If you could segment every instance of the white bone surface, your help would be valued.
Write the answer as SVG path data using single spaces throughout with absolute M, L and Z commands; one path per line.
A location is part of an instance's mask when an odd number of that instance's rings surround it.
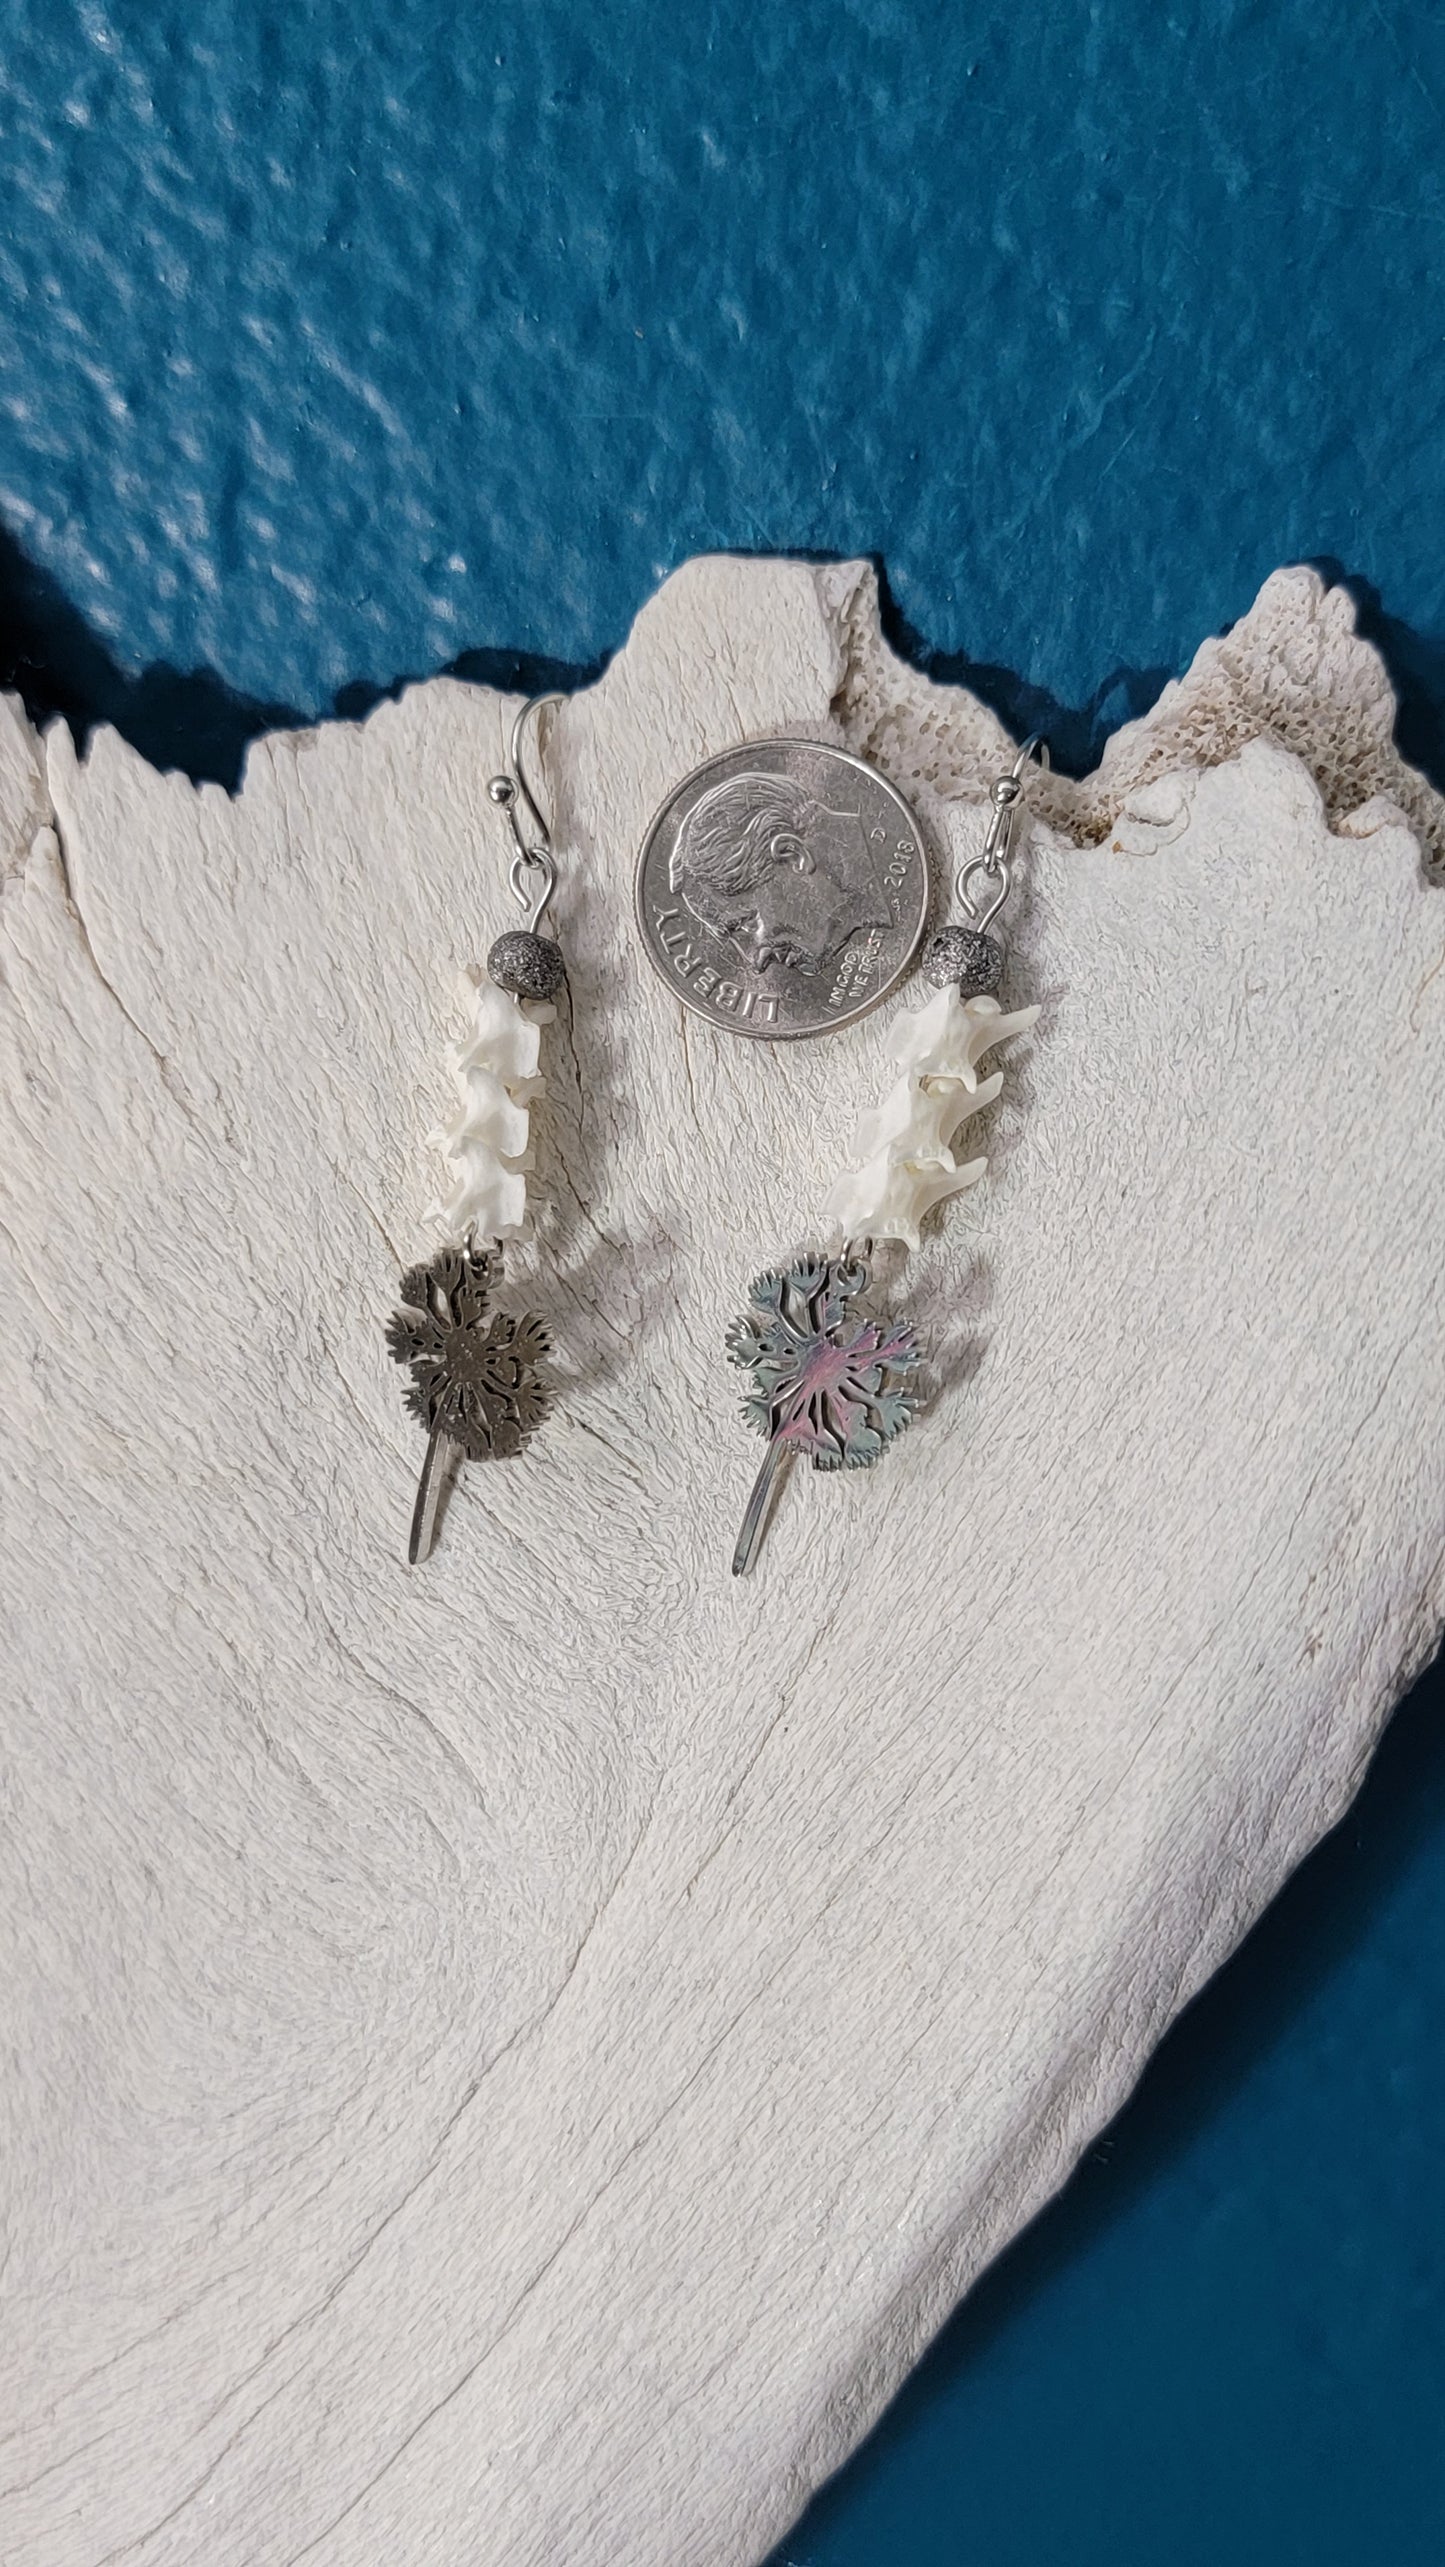
M 996 998 L 982 994 L 963 1001 L 956 986 L 946 986 L 896 1021 L 891 1056 L 903 1073 L 882 1103 L 861 1115 L 850 1146 L 853 1165 L 836 1178 L 823 1204 L 832 1237 L 890 1239 L 915 1249 L 920 1245 L 920 1223 L 941 1203 L 976 1184 L 987 1171 L 986 1154 L 960 1164 L 951 1147 L 962 1121 L 992 1104 L 1005 1084 L 1001 1070 L 980 1081 L 976 1067 L 985 1052 L 1012 1034 L 1030 1030 L 1039 1018 L 1036 1006 L 1005 1014 Z
M 807 1241 L 860 1109 L 886 1086 L 889 1012 L 813 1045 L 740 1044 L 681 1011 L 637 953 L 628 877 L 645 821 L 687 767 L 750 736 L 797 728 L 868 754 L 914 796 L 949 868 L 979 839 L 1005 740 L 983 707 L 891 658 L 865 567 L 704 560 L 667 583 L 599 684 L 556 716 L 547 751 L 571 992 L 549 1034 L 537 1233 L 510 1255 L 504 1304 L 538 1311 L 558 1343 L 556 1412 L 525 1459 L 464 1470 L 424 1571 L 403 1559 L 421 1443 L 381 1334 L 425 1213 L 454 978 L 506 921 L 506 843 L 485 782 L 501 766 L 512 703 L 451 680 L 253 751 L 239 797 L 158 775 L 105 733 L 87 756 L 0 720 L 3 1259 L 0 1689 L 10 1845 L 0 1871 L 0 2152 L 7 2178 L 0 2557 L 52 2567 L 747 2567 L 859 2437 L 962 2290 L 1066 2175 L 1172 2019 L 1350 1797 L 1386 1712 L 1440 1636 L 1444 1536 L 1445 910 L 1412 837 L 1445 848 L 1445 812 L 1391 748 L 1391 693 L 1340 592 L 1288 571 L 1082 784 L 1042 778 L 1011 930 L 1012 992 L 1041 1008 L 986 1119 L 990 1179 L 932 1225 L 906 1294 L 942 1382 L 933 1408 L 874 1470 L 791 1478 L 753 1579 L 733 1581 L 728 1556 L 755 1460 L 721 1342 L 751 1274 Z
M 428 1217 L 452 1239 L 463 1240 L 474 1231 L 479 1241 L 519 1239 L 528 1227 L 528 1177 L 533 1165 L 530 1111 L 545 1089 L 540 1071 L 541 1027 L 554 1021 L 556 1009 L 548 1002 L 524 1001 L 502 990 L 476 967 L 460 976 L 460 999 L 471 1021 L 466 1039 L 451 1049 L 450 1066 L 460 1099 L 459 1110 L 432 1132 L 430 1142 L 445 1160 L 452 1184 L 439 1201 L 429 1206 Z

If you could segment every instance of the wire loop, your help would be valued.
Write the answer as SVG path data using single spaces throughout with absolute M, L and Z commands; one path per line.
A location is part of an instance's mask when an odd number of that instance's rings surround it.
M 489 780 L 488 798 L 505 811 L 515 847 L 507 878 L 517 903 L 528 912 L 527 931 L 536 933 L 555 889 L 557 874 L 549 826 L 525 770 L 524 751 L 527 724 L 546 707 L 564 700 L 556 692 L 527 700 L 516 714 L 510 736 L 507 770 Z
M 955 898 L 974 932 L 984 933 L 1005 904 L 1012 886 L 1012 861 L 1016 836 L 1026 797 L 1025 777 L 1035 752 L 1040 766 L 1047 772 L 1051 763 L 1047 744 L 1039 734 L 1030 734 L 1020 748 L 1011 768 L 996 779 L 991 791 L 993 810 L 982 850 L 962 863 L 955 878 Z M 977 898 L 969 886 L 979 877 L 987 887 Z

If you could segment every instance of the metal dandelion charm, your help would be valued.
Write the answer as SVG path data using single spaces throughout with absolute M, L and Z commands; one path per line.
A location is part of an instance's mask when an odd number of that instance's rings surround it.
M 849 1313 L 871 1279 L 867 1257 L 844 1252 L 838 1259 L 808 1254 L 785 1271 L 761 1275 L 750 1288 L 748 1312 L 729 1326 L 726 1348 L 732 1361 L 753 1375 L 753 1390 L 742 1406 L 747 1420 L 769 1443 L 746 1509 L 732 1564 L 735 1576 L 746 1573 L 757 1556 L 778 1471 L 788 1455 L 803 1452 L 820 1471 L 870 1465 L 914 1418 L 920 1398 L 909 1380 L 922 1359 L 912 1327 L 905 1321 L 864 1320 Z
M 537 1319 L 496 1314 L 487 1322 L 490 1291 L 501 1272 L 501 1257 L 470 1245 L 444 1248 L 427 1264 L 410 1268 L 400 1280 L 402 1304 L 387 1326 L 387 1346 L 394 1360 L 411 1371 L 406 1404 L 429 1434 L 414 1510 L 408 1556 L 414 1565 L 430 1551 L 443 1451 L 450 1444 L 471 1460 L 516 1456 L 546 1412 L 547 1394 L 536 1367 L 549 1348 L 546 1333 Z

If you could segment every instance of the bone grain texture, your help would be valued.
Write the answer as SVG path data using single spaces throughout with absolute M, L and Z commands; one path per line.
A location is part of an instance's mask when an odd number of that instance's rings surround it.
M 538 1238 L 509 1256 L 509 1305 L 540 1311 L 560 1348 L 556 1416 L 524 1462 L 465 1472 L 424 1573 L 402 1556 L 420 1446 L 381 1342 L 400 1267 L 424 1246 L 458 975 L 510 920 L 499 818 L 486 799 L 513 705 L 439 680 L 368 718 L 258 744 L 238 798 L 154 774 L 115 738 L 0 737 L 5 1195 L 0 1390 L 12 1437 L 0 1527 L 10 1844 L 0 1877 L 9 2068 L 0 2090 L 8 2201 L 0 2555 L 57 2567 L 748 2567 L 862 2433 L 962 2289 L 1064 2178 L 1171 2020 L 1349 1798 L 1388 1707 L 1437 1641 L 1441 1616 L 1444 906 L 1421 869 L 1443 814 L 1390 748 L 1388 687 L 1339 596 L 1290 571 L 1080 786 L 1054 781 L 1024 874 L 1009 996 L 1043 1007 L 980 1131 L 991 1173 L 909 1261 L 908 1296 L 941 1377 L 934 1410 L 875 1472 L 792 1480 L 753 1581 L 726 1572 L 754 1462 L 719 1347 L 752 1271 L 808 1239 L 860 1108 L 887 1085 L 887 1014 L 814 1046 L 740 1045 L 685 1014 L 640 961 L 629 924 L 630 861 L 650 811 L 693 761 L 789 727 L 860 748 L 910 789 L 952 860 L 977 841 L 1000 732 L 978 703 L 901 668 L 882 645 L 867 571 L 704 560 L 662 589 L 604 679 L 555 718 L 548 747 L 573 995 L 549 1031 Z

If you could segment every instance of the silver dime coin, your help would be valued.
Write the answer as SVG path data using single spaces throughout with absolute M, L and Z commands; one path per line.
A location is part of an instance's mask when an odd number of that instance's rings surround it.
M 799 738 L 754 741 L 707 761 L 676 786 L 648 828 L 636 873 L 636 909 L 643 942 L 657 972 L 676 996 L 712 1022 L 746 1038 L 795 1039 L 826 1033 L 862 1017 L 896 985 L 916 952 L 930 902 L 930 867 L 921 829 L 902 795 L 865 761 L 837 748 Z

